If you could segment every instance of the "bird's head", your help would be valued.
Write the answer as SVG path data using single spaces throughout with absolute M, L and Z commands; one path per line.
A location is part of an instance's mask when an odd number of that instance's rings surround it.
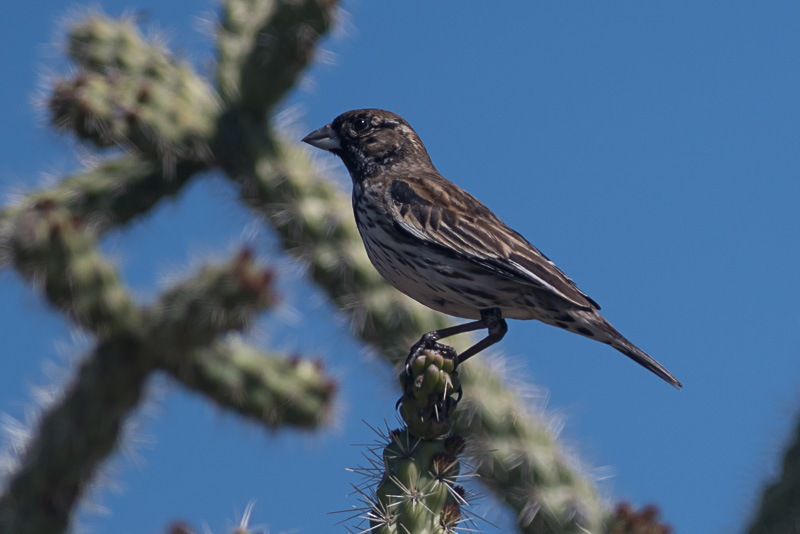
M 382 109 L 360 109 L 346 112 L 335 118 L 331 123 L 316 130 L 304 137 L 302 141 L 318 148 L 329 151 L 339 156 L 343 161 L 353 178 L 370 176 L 380 169 L 387 170 L 409 165 L 431 165 L 430 159 L 424 146 L 417 134 L 405 120 L 397 114 Z

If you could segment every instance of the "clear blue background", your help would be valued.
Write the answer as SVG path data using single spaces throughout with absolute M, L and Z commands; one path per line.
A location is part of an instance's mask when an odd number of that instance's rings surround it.
M 800 102 L 800 4 L 793 1 L 555 2 L 413 3 L 345 1 L 341 23 L 300 89 L 284 104 L 298 137 L 350 108 L 384 107 L 402 114 L 419 132 L 441 172 L 477 196 L 548 255 L 602 306 L 608 319 L 685 382 L 679 393 L 608 347 L 534 322 L 514 322 L 500 348 L 516 382 L 536 384 L 530 408 L 563 418 L 562 442 L 577 453 L 608 499 L 658 504 L 678 532 L 726 533 L 742 529 L 764 482 L 775 472 L 798 407 L 800 320 L 797 298 Z M 333 425 L 319 433 L 265 432 L 162 380 L 153 385 L 153 402 L 135 418 L 136 425 L 94 501 L 111 508 L 111 516 L 81 514 L 80 525 L 95 532 L 156 533 L 178 518 L 222 532 L 255 499 L 253 522 L 276 532 L 342 531 L 330 513 L 356 504 L 348 485 L 359 480 L 344 469 L 363 463 L 357 445 L 375 439 L 363 422 L 394 425 L 395 384 L 387 368 L 365 357 L 319 292 L 308 286 L 274 246 L 272 235 L 237 204 L 235 189 L 216 176 L 196 180 L 178 201 L 163 204 L 146 220 L 108 235 L 103 244 L 137 297 L 146 302 L 175 275 L 248 241 L 281 270 L 285 304 L 256 325 L 254 343 L 322 358 L 341 386 Z M 56 1 L 14 2 L 0 18 L 2 150 L 0 184 L 7 199 L 77 168 L 86 151 L 50 131 L 33 101 L 48 74 L 66 70 L 61 51 L 64 15 L 77 12 Z M 59 383 L 51 370 L 79 357 L 88 344 L 11 272 L 0 274 L 0 410 L 23 421 L 37 405 L 31 387 Z M 115 17 L 130 7 L 170 36 L 169 43 L 207 74 L 213 51 L 201 19 L 213 17 L 213 2 L 106 1 L 103 8 Z M 508 519 L 485 504 L 477 510 L 501 526 Z M 318 156 L 346 184 L 343 168 L 332 156 Z

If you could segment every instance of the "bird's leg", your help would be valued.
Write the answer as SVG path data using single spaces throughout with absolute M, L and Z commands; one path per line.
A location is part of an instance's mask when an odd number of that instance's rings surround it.
M 506 333 L 508 328 L 506 322 L 502 319 L 500 309 L 495 308 L 481 310 L 481 319 L 474 321 L 434 331 L 424 334 L 418 342 L 413 345 L 405 364 L 406 373 L 410 376 L 411 363 L 426 349 L 436 349 L 442 351 L 446 357 L 454 359 L 455 366 L 488 347 L 500 341 Z M 453 348 L 439 343 L 438 340 L 455 335 L 479 330 L 487 327 L 489 332 L 487 337 L 458 355 Z
M 481 315 L 482 319 L 480 320 L 488 330 L 488 335 L 483 339 L 457 356 L 456 367 L 471 357 L 502 340 L 508 330 L 507 322 L 501 316 L 501 311 L 497 308 L 491 308 L 489 309 L 481 310 Z

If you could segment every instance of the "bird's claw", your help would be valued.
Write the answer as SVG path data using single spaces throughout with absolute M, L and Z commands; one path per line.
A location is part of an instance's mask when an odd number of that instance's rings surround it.
M 453 347 L 439 343 L 435 340 L 425 335 L 416 343 L 412 347 L 406 359 L 404 367 L 407 376 L 412 376 L 412 371 L 411 367 L 414 361 L 426 350 L 431 350 L 441 353 L 444 358 L 452 360 L 454 370 L 458 367 L 459 359 L 458 353 Z

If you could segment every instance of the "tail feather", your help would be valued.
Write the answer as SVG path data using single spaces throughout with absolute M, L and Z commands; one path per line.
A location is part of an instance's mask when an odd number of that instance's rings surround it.
M 663 366 L 656 360 L 640 349 L 620 335 L 621 340 L 610 342 L 611 346 L 630 358 L 637 363 L 646 368 L 679 390 L 683 387 L 682 383 Z
M 640 365 L 654 373 L 677 389 L 684 387 L 681 382 L 657 361 L 627 339 L 620 333 L 598 313 L 594 311 L 582 310 L 571 312 L 573 316 L 578 319 L 578 323 L 591 328 L 577 328 L 577 333 L 608 344 Z

